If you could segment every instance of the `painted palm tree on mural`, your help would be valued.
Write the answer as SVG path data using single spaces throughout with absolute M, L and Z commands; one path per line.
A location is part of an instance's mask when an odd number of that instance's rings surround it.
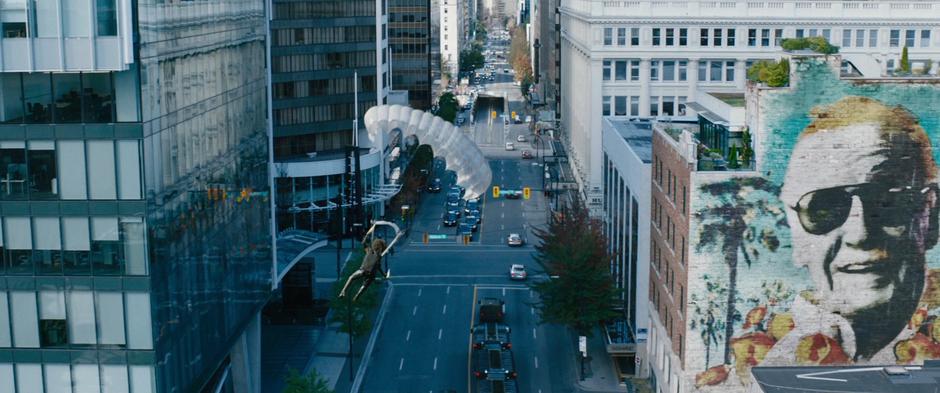
M 738 297 L 737 280 L 740 256 L 748 267 L 760 257 L 762 250 L 774 252 L 781 246 L 776 229 L 787 227 L 785 215 L 778 198 L 780 186 L 761 177 L 742 177 L 702 185 L 698 188 L 703 194 L 704 206 L 696 211 L 695 216 L 700 222 L 696 250 L 717 252 L 723 258 L 728 270 L 727 287 L 727 302 L 724 319 L 724 364 L 731 364 L 731 340 L 733 336 L 735 323 L 742 320 L 741 313 L 737 311 L 736 302 Z

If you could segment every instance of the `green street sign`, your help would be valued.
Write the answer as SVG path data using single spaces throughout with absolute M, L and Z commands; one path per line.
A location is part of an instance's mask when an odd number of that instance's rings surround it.
M 447 239 L 447 235 L 445 234 L 431 234 L 428 236 L 430 240 L 445 240 Z

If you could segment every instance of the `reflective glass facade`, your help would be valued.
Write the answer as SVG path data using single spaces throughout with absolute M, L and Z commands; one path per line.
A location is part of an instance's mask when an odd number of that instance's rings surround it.
M 320 0 L 314 1 L 274 0 L 271 25 L 271 47 L 274 147 L 275 162 L 304 156 L 308 153 L 337 150 L 351 144 L 354 113 L 354 73 L 358 73 L 359 120 L 370 107 L 383 103 L 384 91 L 388 86 L 387 19 L 387 7 L 382 0 Z
M 430 8 L 430 0 L 389 0 L 389 47 L 392 54 L 392 88 L 396 90 L 407 90 L 409 94 L 409 102 L 411 107 L 422 110 L 429 110 L 431 105 Z
M 271 286 L 271 252 L 265 51 L 266 23 L 264 1 L 135 2 L 134 21 L 114 13 L 116 1 L 81 0 L 65 21 L 43 20 L 43 0 L 37 1 L 39 25 L 61 23 L 66 34 L 111 34 L 129 24 L 137 34 L 127 70 L 92 72 L 0 73 L 0 393 L 130 393 L 191 392 L 205 389 L 219 369 L 230 363 L 231 347 L 267 301 Z M 70 21 L 75 15 L 94 24 L 72 25 Z

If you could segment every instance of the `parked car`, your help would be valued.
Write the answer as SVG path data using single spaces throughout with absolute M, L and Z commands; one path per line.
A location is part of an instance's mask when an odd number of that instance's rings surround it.
M 427 191 L 433 193 L 437 193 L 441 191 L 441 181 L 439 178 L 435 178 L 429 183 L 427 187 Z
M 505 150 L 510 151 L 511 151 L 515 150 L 513 142 L 506 142 L 505 146 Z
M 522 196 L 522 192 L 518 190 L 513 190 L 511 191 L 503 191 L 503 193 L 506 197 L 508 199 L 520 199 Z
M 520 246 L 524 245 L 524 241 L 521 236 L 517 233 L 510 233 L 508 237 L 507 238 L 507 244 L 512 247 L 516 246 Z
M 532 117 L 533 116 L 529 115 L 525 117 L 525 123 L 531 123 L 532 121 Z
M 451 194 L 449 193 L 447 197 L 446 206 L 449 208 L 456 208 L 459 210 L 461 204 L 461 200 L 459 196 L 455 194 Z
M 460 206 L 447 206 L 446 209 L 446 214 L 451 214 L 458 218 L 461 216 L 461 211 L 463 210 L 458 207 Z
M 527 274 L 524 266 L 520 264 L 512 264 L 510 270 L 510 279 L 515 280 L 526 280 Z
M 534 157 L 531 151 L 527 150 L 523 150 L 522 153 L 522 158 L 525 159 L 531 159 Z
M 527 140 L 526 136 L 524 135 L 518 135 L 516 139 L 517 142 L 526 142 Z
M 443 225 L 447 227 L 451 227 L 456 225 L 458 221 L 459 215 L 453 212 L 449 212 L 444 214 L 443 221 Z

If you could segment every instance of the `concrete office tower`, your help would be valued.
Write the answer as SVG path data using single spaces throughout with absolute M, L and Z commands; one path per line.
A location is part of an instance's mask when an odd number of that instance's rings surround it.
M 440 0 L 440 43 L 441 63 L 442 73 L 449 74 L 451 79 L 450 83 L 455 83 L 458 76 L 460 52 L 465 44 L 465 30 L 464 7 L 462 3 L 468 0 Z
M 898 67 L 901 51 L 906 46 L 916 69 L 930 60 L 936 65 L 940 56 L 940 4 L 936 1 L 874 2 L 733 1 L 729 2 L 686 1 L 664 3 L 659 1 L 617 2 L 574 0 L 561 5 L 561 60 L 562 134 L 569 151 L 582 193 L 595 212 L 600 211 L 602 174 L 601 119 L 604 114 L 647 117 L 681 115 L 697 91 L 743 92 L 747 65 L 755 60 L 780 58 L 782 38 L 821 36 L 840 46 L 844 59 L 850 62 L 865 76 L 879 76 Z
M 398 90 L 407 90 L 409 94 L 409 104 L 412 108 L 429 111 L 432 99 L 431 90 L 431 20 L 430 16 L 431 0 L 389 0 L 389 47 L 392 54 L 391 72 L 392 78 L 392 88 Z
M 687 104 L 698 120 L 692 124 L 661 124 L 654 125 L 651 169 L 650 290 L 650 336 L 647 343 L 650 378 L 656 392 L 753 392 L 752 366 L 918 365 L 938 357 L 938 266 L 937 143 L 940 129 L 934 120 L 940 93 L 936 78 L 915 77 L 867 78 L 845 70 L 839 56 L 790 54 L 789 81 L 783 88 L 749 83 L 745 94 L 699 91 Z
M 389 83 L 388 18 L 387 2 L 374 0 L 286 1 L 273 0 L 271 31 L 272 124 L 274 139 L 275 184 L 277 198 L 276 219 L 278 231 L 293 228 L 322 233 L 330 221 L 340 214 L 341 196 L 345 183 L 345 148 L 356 141 L 353 123 L 358 97 L 359 141 L 366 140 L 361 118 L 370 107 L 385 103 Z M 362 162 L 364 193 L 380 182 L 380 157 L 363 152 Z
M 209 391 L 260 392 L 260 311 L 272 288 L 272 245 L 266 114 L 265 3 L 259 0 L 182 2 L 104 0 L 64 2 L 6 2 L 3 6 L 0 70 L 0 217 L 0 392 L 56 392 L 159 393 Z

